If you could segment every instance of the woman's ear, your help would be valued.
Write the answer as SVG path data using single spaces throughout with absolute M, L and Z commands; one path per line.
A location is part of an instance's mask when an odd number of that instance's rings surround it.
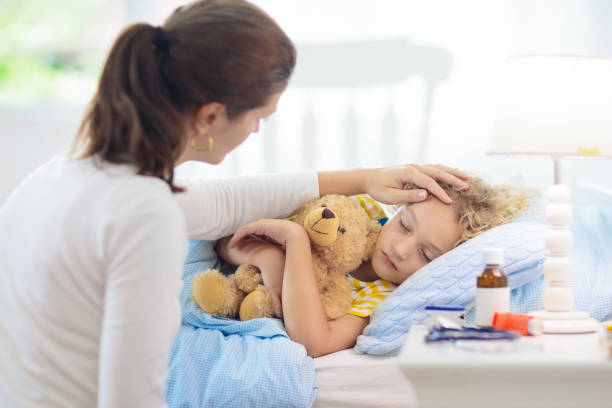
M 227 113 L 225 105 L 218 102 L 208 102 L 200 107 L 196 112 L 195 117 L 194 130 L 199 135 L 205 135 L 209 132 L 211 127 L 217 124 L 222 120 L 227 118 Z
M 380 224 L 375 220 L 371 220 L 368 224 L 368 233 L 367 238 L 366 247 L 364 252 L 363 261 L 368 261 L 371 257 L 374 251 L 378 237 L 382 228 Z

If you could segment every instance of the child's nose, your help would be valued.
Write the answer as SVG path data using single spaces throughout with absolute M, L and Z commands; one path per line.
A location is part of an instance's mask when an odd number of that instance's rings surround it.
M 394 255 L 400 260 L 404 260 L 408 258 L 411 252 L 413 245 L 410 241 L 404 238 L 396 241 L 393 247 L 394 251 Z

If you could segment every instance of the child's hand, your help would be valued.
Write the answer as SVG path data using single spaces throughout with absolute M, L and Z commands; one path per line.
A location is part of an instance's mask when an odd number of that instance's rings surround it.
M 283 248 L 286 248 L 288 243 L 293 240 L 308 239 L 307 234 L 303 227 L 291 221 L 276 219 L 262 219 L 250 223 L 243 226 L 236 231 L 229 243 L 229 248 L 233 248 L 241 241 L 247 239 L 256 239 L 263 240 L 267 242 L 279 245 Z

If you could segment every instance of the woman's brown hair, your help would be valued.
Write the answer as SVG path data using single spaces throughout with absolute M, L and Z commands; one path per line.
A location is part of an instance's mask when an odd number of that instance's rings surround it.
M 167 19 L 161 28 L 145 24 L 135 24 L 128 27 L 119 35 L 109 53 L 100 78 L 98 87 L 81 124 L 73 150 L 81 152 L 83 157 L 98 155 L 103 160 L 114 163 L 134 164 L 140 174 L 158 177 L 166 181 L 173 191 L 183 191 L 173 184 L 173 168 L 186 144 L 188 121 L 200 106 L 209 102 L 218 102 L 225 105 L 229 119 L 233 119 L 251 109 L 264 105 L 270 95 L 284 89 L 295 66 L 296 52 L 291 41 L 277 24 L 261 9 L 243 0 L 202 0 L 179 8 Z

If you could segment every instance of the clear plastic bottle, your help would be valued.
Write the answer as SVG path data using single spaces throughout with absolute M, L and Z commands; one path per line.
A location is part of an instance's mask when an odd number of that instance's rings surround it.
M 507 277 L 501 268 L 504 257 L 503 250 L 499 248 L 488 248 L 483 250 L 483 257 L 486 265 L 484 270 L 477 280 L 475 307 L 475 324 L 479 327 L 491 327 L 493 319 L 494 313 L 503 313 L 509 311 L 509 298 L 510 296 Z

